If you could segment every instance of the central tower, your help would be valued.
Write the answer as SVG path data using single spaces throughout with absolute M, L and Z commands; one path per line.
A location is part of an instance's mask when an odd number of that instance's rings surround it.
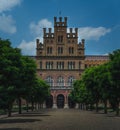
M 84 40 L 83 38 L 79 44 L 78 41 L 78 28 L 67 28 L 67 17 L 62 18 L 62 17 L 56 18 L 58 17 L 54 17 L 54 30 L 51 29 L 53 28 L 43 28 L 43 43 L 40 42 L 38 38 L 36 41 L 37 46 L 36 50 L 37 72 L 38 76 L 47 82 L 50 86 L 51 96 L 47 101 L 46 103 L 47 107 L 62 108 L 72 107 L 71 102 L 69 98 L 69 94 L 72 88 L 73 81 L 80 78 L 82 71 L 83 73 L 84 67 L 84 58 L 85 60 L 84 51 Z

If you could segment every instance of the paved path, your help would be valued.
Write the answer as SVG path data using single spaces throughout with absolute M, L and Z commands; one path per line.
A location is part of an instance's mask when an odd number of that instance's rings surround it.
M 46 109 L 42 110 L 38 111 L 40 112 L 35 112 L 25 113 L 21 115 L 13 115 L 13 117 L 5 118 L 1 118 L 0 121 L 0 130 L 120 130 L 120 117 L 111 116 L 109 113 L 108 115 L 102 114 L 97 114 L 94 112 L 77 110 L 77 109 L 54 109 L 49 110 Z

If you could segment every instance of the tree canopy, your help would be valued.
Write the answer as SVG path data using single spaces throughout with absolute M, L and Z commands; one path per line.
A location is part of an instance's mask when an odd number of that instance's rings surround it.
M 31 93 L 36 97 L 38 94 L 39 96 L 39 101 L 41 100 L 43 101 L 48 94 L 49 96 L 49 87 L 44 81 L 39 79 L 36 74 L 36 64 L 34 60 L 32 58 L 25 56 L 22 55 L 20 49 L 16 48 L 14 48 L 11 46 L 11 42 L 8 40 L 4 40 L 0 39 L 0 109 L 7 109 L 9 113 L 9 117 L 11 115 L 11 111 L 12 107 L 13 104 L 16 99 L 20 101 L 20 106 L 21 104 L 21 98 L 27 99 L 29 98 Z M 21 113 L 21 106 L 18 108 L 20 108 L 19 113 Z M 36 93 L 31 92 L 33 91 L 36 91 Z M 36 99 L 37 101 L 37 98 Z
M 98 104 L 101 100 L 104 104 L 104 112 L 107 113 L 107 102 L 108 100 L 111 105 L 113 109 L 114 108 L 116 111 L 117 116 L 119 113 L 120 94 L 120 49 L 118 49 L 109 54 L 109 58 L 110 58 L 109 62 L 106 63 L 98 66 L 87 68 L 82 75 L 81 79 L 76 81 L 74 84 L 74 88 L 71 93 L 72 97 L 77 101 L 75 102 L 86 103 L 91 104 L 96 103 L 96 109 L 98 112 Z

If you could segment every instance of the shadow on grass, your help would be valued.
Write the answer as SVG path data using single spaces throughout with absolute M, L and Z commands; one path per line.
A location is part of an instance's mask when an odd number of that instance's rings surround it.
M 104 115 L 107 117 L 120 117 L 120 115 L 116 115 L 114 112 L 110 112 L 106 113 L 102 112 L 98 111 L 100 112 L 93 112 L 93 114 Z
M 15 115 L 13 116 L 15 117 L 41 117 L 44 116 L 42 117 L 47 116 L 52 116 L 47 114 L 42 114 L 38 113 L 40 114 L 34 113 L 25 113 L 21 114 L 17 115 L 19 114 Z
M 21 113 L 24 114 L 45 114 L 42 112 L 23 112 L 25 113 Z
M 31 122 L 41 121 L 43 120 L 33 119 L 2 119 L 1 121 L 0 119 L 0 124 L 11 123 L 25 123 L 28 122 L 26 123 Z
M 0 130 L 22 130 L 24 129 L 18 128 L 0 128 Z M 29 129 L 25 129 L 23 130 L 27 130 Z
M 111 117 L 120 118 L 120 115 L 114 115 L 116 114 L 112 115 L 109 115 L 108 113 L 107 117 Z

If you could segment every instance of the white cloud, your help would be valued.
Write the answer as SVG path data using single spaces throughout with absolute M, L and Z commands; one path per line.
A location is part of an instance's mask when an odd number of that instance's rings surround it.
M 12 17 L 11 15 L 5 15 L 3 12 L 11 10 L 12 8 L 20 4 L 22 0 L 0 0 L 0 14 L 1 12 L 0 17 L 0 31 L 7 33 L 8 33 L 12 34 L 16 32 L 16 29 L 15 22 Z
M 110 30 L 112 29 L 108 29 L 104 27 L 96 27 L 98 28 L 90 27 L 81 27 L 83 28 L 79 28 L 79 34 L 81 39 L 90 40 L 98 40 L 103 36 L 112 31 Z M 37 38 L 41 40 L 39 41 L 42 41 L 43 33 L 43 28 L 52 28 L 53 31 L 53 26 L 52 22 L 46 19 L 41 19 L 43 20 L 39 20 L 36 24 L 35 22 L 31 22 L 30 27 L 29 25 L 30 29 L 31 32 L 33 36 L 34 34 L 35 39 L 37 39 Z M 34 40 L 27 42 L 24 40 L 23 40 L 18 47 L 22 49 L 23 54 L 28 55 L 36 55 L 36 40 Z M 69 30 L 70 29 L 66 30 L 69 31 Z
M 51 21 L 50 23 L 50 21 L 46 19 L 43 19 L 39 21 L 38 22 L 36 25 L 33 21 L 30 25 L 30 27 L 31 33 L 37 36 L 41 36 L 43 32 L 43 28 L 52 28 L 53 26 Z
M 29 27 L 30 27 L 30 30 L 33 36 L 34 35 L 35 36 L 34 40 L 27 42 L 24 40 L 22 41 L 18 47 L 19 48 L 21 49 L 23 54 L 26 55 L 36 55 L 36 39 L 40 39 L 41 43 L 43 40 L 43 28 L 52 28 L 52 22 L 51 22 L 46 19 L 43 19 L 37 22 L 39 23 L 35 24 L 34 22 L 31 23 Z
M 23 40 L 18 47 L 19 48 L 22 50 L 22 54 L 27 55 L 29 55 L 34 56 L 36 53 L 36 41 L 35 40 L 27 42 L 24 40 Z
M 0 16 L 0 31 L 6 32 L 7 33 L 11 33 L 12 34 L 16 32 L 16 29 L 15 22 L 12 17 L 11 15 L 5 16 L 7 15 L 3 14 Z
M 90 27 L 82 27 L 80 28 L 79 29 L 79 34 L 81 39 L 90 40 L 99 40 L 102 36 L 106 35 L 106 34 L 111 32 L 111 29 L 108 28 L 108 29 L 104 27 L 96 27 L 98 28 Z
M 0 13 L 6 11 L 11 10 L 11 8 L 13 8 L 15 6 L 20 4 L 22 0 L 0 0 Z

